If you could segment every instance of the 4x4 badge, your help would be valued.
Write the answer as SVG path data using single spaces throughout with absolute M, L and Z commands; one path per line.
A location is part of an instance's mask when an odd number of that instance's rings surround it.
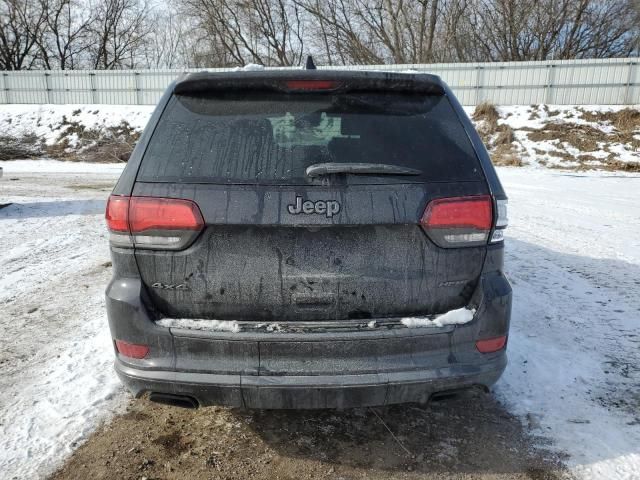
M 160 282 L 156 282 L 151 285 L 152 288 L 155 288 L 165 290 L 189 290 L 189 287 L 185 284 L 165 284 Z
M 290 214 L 296 215 L 301 213 L 304 214 L 324 214 L 329 218 L 340 212 L 341 207 L 339 202 L 334 200 L 319 200 L 314 202 L 309 200 L 305 201 L 304 202 L 302 196 L 296 196 L 295 204 L 291 205 L 288 205 L 288 210 Z

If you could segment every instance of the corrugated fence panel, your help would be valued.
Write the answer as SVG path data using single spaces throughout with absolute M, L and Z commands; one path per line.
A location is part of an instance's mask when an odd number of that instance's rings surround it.
M 5 86 L 7 76 L 9 76 L 5 73 L 3 73 L 0 77 L 0 104 L 5 104 L 9 103 L 9 101 L 7 97 L 7 90 Z
M 319 67 L 325 69 L 405 71 L 409 70 L 432 73 L 440 76 L 450 85 L 463 105 L 475 105 L 484 101 L 496 104 L 640 104 L 640 73 L 639 58 L 622 59 L 521 62 L 423 64 L 401 65 L 380 65 L 336 67 Z M 155 104 L 168 84 L 186 71 L 180 70 L 129 70 L 125 71 L 34 71 L 0 72 L 0 103 L 120 104 L 128 105 L 143 104 Z M 207 69 L 211 71 L 228 71 L 234 69 Z M 189 68 L 189 73 L 200 70 Z
M 175 73 L 170 73 L 159 71 L 149 71 L 147 72 L 142 72 L 139 76 L 139 83 L 141 98 L 141 103 L 148 104 L 156 104 L 165 89 L 177 76 Z
M 625 94 L 625 99 L 624 104 L 630 104 L 640 102 L 640 62 L 636 62 L 630 69 L 628 76 L 628 81 Z
M 72 71 L 68 72 L 52 72 L 50 79 L 50 85 L 52 89 L 52 103 L 61 104 L 72 104 L 77 103 L 81 104 L 88 103 L 93 103 L 93 97 L 91 79 L 85 72 L 77 71 Z
M 40 104 L 49 103 L 47 81 L 47 77 L 42 72 L 34 71 L 23 71 L 9 74 L 5 78 L 5 86 L 9 103 L 36 103 Z
M 93 77 L 94 87 L 96 91 L 96 103 L 103 104 L 110 104 L 133 105 L 138 103 L 136 88 L 136 74 L 132 71 L 110 71 L 108 72 L 93 72 Z

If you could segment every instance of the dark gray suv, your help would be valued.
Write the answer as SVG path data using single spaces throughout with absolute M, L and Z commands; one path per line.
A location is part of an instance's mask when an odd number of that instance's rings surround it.
M 291 70 L 188 74 L 170 86 L 159 103 L 109 199 L 106 213 L 113 261 L 113 278 L 105 294 L 119 377 L 137 397 L 147 392 L 152 400 L 187 407 L 217 404 L 257 408 L 330 408 L 428 401 L 433 395 L 463 388 L 490 387 L 505 369 L 512 290 L 503 273 L 503 235 L 506 224 L 506 196 L 478 134 L 449 88 L 438 77 L 425 74 L 348 71 Z

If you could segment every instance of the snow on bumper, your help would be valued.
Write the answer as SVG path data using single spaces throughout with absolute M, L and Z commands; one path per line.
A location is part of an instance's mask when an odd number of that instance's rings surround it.
M 276 323 L 244 322 L 209 319 L 183 319 L 163 318 L 155 321 L 156 325 L 170 329 L 216 332 L 227 332 L 238 333 L 242 331 L 261 331 L 275 333 L 279 333 L 295 331 L 305 331 L 309 332 L 315 331 L 345 330 L 350 328 L 356 330 L 366 327 L 372 329 L 383 327 L 391 328 L 395 326 L 403 325 L 408 328 L 443 327 L 449 325 L 463 325 L 473 320 L 476 310 L 475 308 L 464 307 L 441 314 L 432 316 L 402 318 L 398 321 L 397 319 L 386 319 L 370 320 L 365 323 L 361 321 L 348 321 L 296 322 Z
M 401 323 L 409 328 L 436 327 L 442 327 L 448 325 L 462 325 L 472 321 L 477 309 L 465 307 L 463 308 L 456 309 L 433 317 L 409 317 L 401 319 Z

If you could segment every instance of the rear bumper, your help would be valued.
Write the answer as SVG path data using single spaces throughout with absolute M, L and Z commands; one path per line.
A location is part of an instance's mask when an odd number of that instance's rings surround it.
M 385 405 L 412 402 L 427 402 L 434 393 L 474 387 L 488 388 L 496 382 L 506 367 L 507 359 L 504 350 L 481 365 L 453 365 L 449 367 L 423 370 L 371 374 L 316 376 L 258 376 L 166 371 L 149 371 L 133 368 L 116 359 L 116 370 L 121 380 L 137 398 L 147 392 L 157 392 L 188 396 L 196 400 L 200 406 L 219 405 L 261 409 L 297 409 L 342 408 Z
M 107 290 L 106 303 L 112 338 L 150 346 L 148 357 L 139 360 L 123 357 L 116 352 L 116 370 L 123 383 L 138 397 L 146 392 L 190 396 L 201 405 L 225 405 L 252 408 L 341 408 L 427 401 L 434 393 L 477 386 L 488 388 L 499 379 L 507 363 L 505 350 L 489 354 L 478 353 L 474 343 L 479 339 L 508 335 L 511 307 L 511 287 L 502 274 L 497 271 L 483 275 L 471 301 L 477 310 L 473 320 L 467 324 L 437 328 L 367 328 L 351 331 L 310 333 L 250 332 L 207 332 L 161 327 L 151 319 L 142 300 L 145 293 L 139 278 L 115 278 Z

